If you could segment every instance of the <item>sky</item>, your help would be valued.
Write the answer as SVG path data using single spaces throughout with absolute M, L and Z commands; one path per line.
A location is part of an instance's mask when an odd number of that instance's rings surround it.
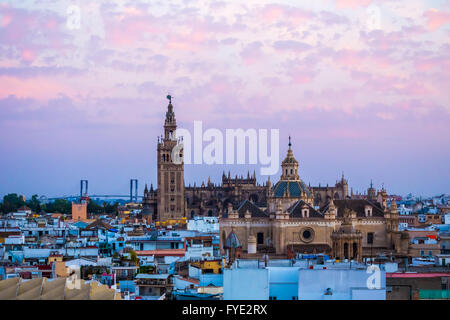
M 365 192 L 372 178 L 376 188 L 383 186 L 392 194 L 428 196 L 450 192 L 450 2 L 443 0 L 377 0 L 268 1 L 260 0 L 232 1 L 72 0 L 0 1 L 0 196 L 13 192 L 26 195 L 38 194 L 52 197 L 79 193 L 80 179 L 88 179 L 90 194 L 129 194 L 129 179 L 138 179 L 140 195 L 145 183 L 156 185 L 156 147 L 167 108 L 166 94 L 171 93 L 178 126 L 192 128 L 193 121 L 201 120 L 205 128 L 280 129 L 280 158 L 285 157 L 288 136 L 292 135 L 292 146 L 299 165 L 300 178 L 312 185 L 332 185 L 344 174 L 354 192 Z M 224 171 L 245 176 L 256 168 L 258 181 L 263 184 L 268 177 L 259 175 L 258 166 L 185 165 L 185 185 L 211 180 L 218 183 Z M 271 177 L 272 182 L 278 181 L 279 173 Z

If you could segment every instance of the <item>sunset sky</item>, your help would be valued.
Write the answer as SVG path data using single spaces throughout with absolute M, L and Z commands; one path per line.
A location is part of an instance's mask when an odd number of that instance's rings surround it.
M 171 93 L 178 125 L 190 129 L 194 120 L 202 120 L 204 128 L 280 128 L 280 158 L 284 157 L 287 147 L 287 136 L 291 135 L 295 155 L 300 164 L 299 175 L 308 184 L 333 185 L 344 173 L 354 191 L 365 192 L 372 178 L 377 189 L 384 183 L 388 193 L 404 195 L 410 193 L 427 196 L 450 192 L 450 0 L 293 0 L 289 1 L 239 0 L 234 1 L 72 0 L 0 1 L 0 196 L 10 192 L 56 196 L 79 193 L 79 179 L 88 179 L 90 194 L 128 194 L 130 177 L 139 179 L 139 192 L 142 196 L 144 183 L 156 185 L 156 137 L 161 134 L 167 105 L 166 94 Z M 212 181 L 219 182 L 223 169 L 244 176 L 258 166 L 229 166 L 185 165 L 185 183 L 199 183 L 211 176 Z M 80 13 L 79 29 L 73 18 L 77 7 Z M 258 175 L 258 181 L 263 183 L 268 177 Z M 278 180 L 279 174 L 270 178 L 273 182 Z

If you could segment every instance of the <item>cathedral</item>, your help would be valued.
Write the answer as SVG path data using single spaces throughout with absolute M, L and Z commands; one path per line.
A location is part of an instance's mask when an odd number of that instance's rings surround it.
M 359 260 L 380 253 L 402 255 L 408 246 L 407 234 L 398 231 L 398 212 L 395 201 L 387 206 L 387 194 L 384 188 L 377 192 L 371 184 L 366 196 L 354 196 L 348 192 L 348 183 L 344 176 L 332 186 L 309 186 L 301 179 L 298 162 L 294 156 L 290 136 L 286 156 L 282 162 L 280 179 L 273 186 L 269 178 L 263 185 L 257 182 L 255 173 L 233 177 L 223 171 L 221 184 L 213 184 L 210 179 L 199 186 L 185 186 L 182 142 L 176 135 L 176 120 L 171 99 L 168 95 L 169 103 L 164 124 L 164 136 L 158 137 L 157 152 L 157 189 L 145 187 L 143 201 L 142 215 L 157 221 L 185 218 L 189 219 L 195 216 L 218 216 L 220 224 L 220 245 L 223 254 L 227 251 L 226 243 L 230 242 L 230 236 L 238 242 L 242 253 L 249 255 L 267 254 L 291 257 L 298 253 L 326 253 L 340 259 L 352 259 Z M 171 158 L 175 155 L 180 161 Z

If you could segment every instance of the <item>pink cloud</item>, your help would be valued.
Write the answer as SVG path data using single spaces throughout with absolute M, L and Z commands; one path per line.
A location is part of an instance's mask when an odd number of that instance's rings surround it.
M 315 17 L 315 15 L 312 11 L 308 10 L 301 9 L 296 7 L 283 5 L 273 4 L 269 4 L 264 7 L 261 12 L 262 20 L 265 24 L 272 24 L 276 23 L 283 24 L 293 27 L 298 26 Z
M 12 15 L 3 15 L 1 18 L 1 27 L 6 27 L 12 20 Z
M 27 79 L 20 79 L 9 76 L 0 76 L 0 83 L 3 83 L 0 87 L 0 99 L 13 95 L 20 98 L 33 98 L 41 100 L 47 100 L 58 96 L 61 94 L 74 95 L 75 90 L 68 85 L 61 81 L 56 79 L 51 79 L 45 76 L 41 76 Z
M 336 0 L 336 6 L 339 8 L 355 8 L 363 6 L 364 7 L 368 6 L 373 0 Z
M 36 57 L 36 52 L 30 49 L 24 49 L 21 54 L 21 56 L 22 60 L 26 62 L 26 63 L 30 63 L 34 61 Z
M 263 19 L 265 23 L 270 24 L 276 21 L 283 15 L 284 11 L 284 10 L 281 6 L 277 5 L 268 5 L 262 10 Z
M 241 53 L 241 57 L 244 63 L 244 64 L 249 65 L 253 64 L 260 60 L 263 56 L 262 49 L 261 51 L 262 44 L 259 42 L 253 42 L 248 45 L 243 49 Z
M 117 47 L 135 45 L 140 41 L 144 40 L 144 34 L 152 34 L 154 35 L 162 31 L 162 27 L 158 23 L 153 17 L 149 16 L 145 18 L 133 18 L 121 19 L 117 18 L 113 19 L 107 19 L 105 22 L 106 37 L 108 42 Z
M 424 13 L 424 15 L 427 19 L 428 27 L 431 31 L 433 31 L 437 29 L 446 24 L 450 23 L 450 12 L 443 12 L 439 11 L 436 9 L 431 9 Z

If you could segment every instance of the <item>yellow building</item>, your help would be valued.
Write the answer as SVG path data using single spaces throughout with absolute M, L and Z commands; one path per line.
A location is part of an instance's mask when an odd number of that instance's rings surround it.
M 220 274 L 222 270 L 221 260 L 205 260 L 203 261 L 193 262 L 192 261 L 191 266 L 201 269 L 202 273 L 207 273 Z
M 165 227 L 169 226 L 178 225 L 185 225 L 187 222 L 186 217 L 183 217 L 179 219 L 169 219 L 162 221 L 158 221 L 155 223 L 157 227 L 158 226 Z

